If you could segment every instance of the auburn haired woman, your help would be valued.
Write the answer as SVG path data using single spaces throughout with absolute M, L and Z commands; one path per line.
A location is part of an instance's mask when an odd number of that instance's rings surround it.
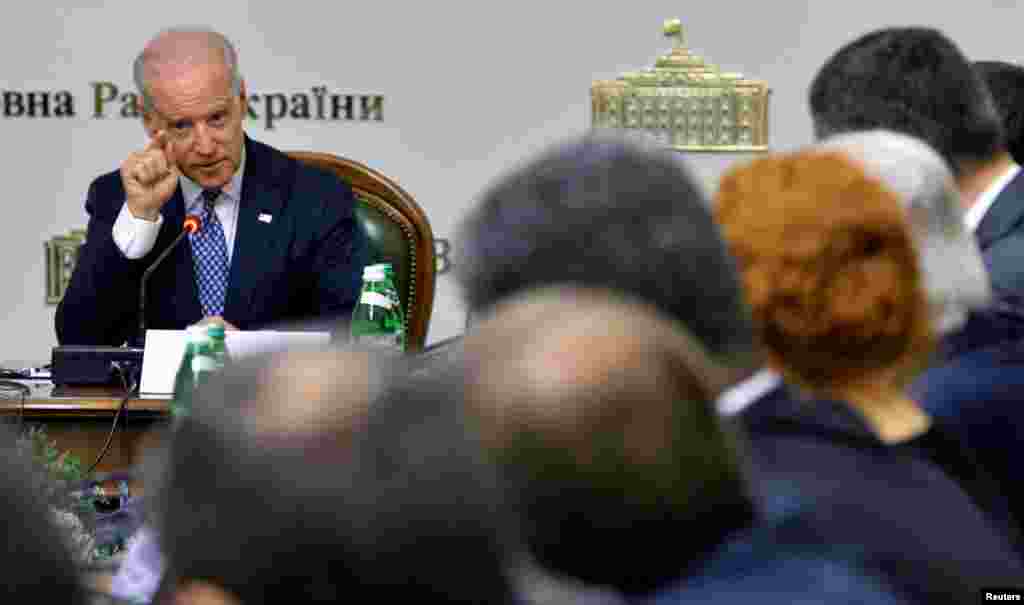
M 928 306 L 909 227 L 899 199 L 879 182 L 868 178 L 857 164 L 838 153 L 803 152 L 761 160 L 724 178 L 718 193 L 716 212 L 725 237 L 739 265 L 757 328 L 770 364 L 792 383 L 818 395 L 843 401 L 854 407 L 884 442 L 901 442 L 925 432 L 929 426 L 928 416 L 903 390 L 931 354 L 934 342 Z
M 729 172 L 720 183 L 715 211 L 725 239 L 736 260 L 768 365 L 788 383 L 787 396 L 766 397 L 743 410 L 739 418 L 749 437 L 754 483 L 768 503 L 781 502 L 779 485 L 813 508 L 815 533 L 835 544 L 861 548 L 892 584 L 918 602 L 955 602 L 1001 578 L 1022 577 L 1020 562 L 1011 545 L 1016 530 L 1000 522 L 1007 516 L 990 512 L 989 504 L 1004 504 L 991 494 L 992 484 L 975 484 L 974 477 L 959 477 L 953 466 L 967 454 L 956 440 L 934 426 L 928 414 L 905 393 L 908 383 L 929 360 L 935 344 L 934 328 L 913 234 L 901 199 L 842 152 L 812 150 L 763 158 Z

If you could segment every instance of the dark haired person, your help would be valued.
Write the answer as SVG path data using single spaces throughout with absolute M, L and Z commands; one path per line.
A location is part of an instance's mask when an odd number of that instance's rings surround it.
M 972 65 L 988 86 L 1002 120 L 1007 149 L 1018 165 L 1024 160 L 1024 67 L 1004 61 L 976 61 Z
M 1024 296 L 1024 265 L 1018 261 L 1024 254 L 1024 176 L 1010 153 L 1000 113 L 985 82 L 955 44 L 938 30 L 914 27 L 885 28 L 866 34 L 840 48 L 818 71 L 809 90 L 810 109 L 818 139 L 844 132 L 881 128 L 909 134 L 928 142 L 949 164 L 957 180 L 968 226 L 972 229 L 982 250 L 994 288 L 1016 296 Z
M 557 144 L 509 172 L 487 188 L 461 225 L 456 271 L 471 311 L 476 315 L 504 298 L 534 287 L 562 283 L 616 290 L 650 303 L 685 325 L 716 358 L 737 368 L 756 368 L 749 319 L 732 260 L 725 249 L 701 189 L 677 154 L 651 145 L 605 133 L 593 133 Z

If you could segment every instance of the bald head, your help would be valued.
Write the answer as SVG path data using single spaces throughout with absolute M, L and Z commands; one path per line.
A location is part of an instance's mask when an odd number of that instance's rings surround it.
M 729 382 L 726 371 L 712 363 L 706 353 L 678 322 L 668 320 L 651 307 L 603 291 L 558 288 L 538 291 L 500 305 L 465 339 L 466 356 L 470 361 L 469 399 L 483 419 L 487 438 L 501 440 L 501 435 L 529 428 L 547 432 L 547 437 L 579 440 L 578 448 L 587 448 L 586 437 L 597 429 L 620 432 L 632 453 L 646 458 L 666 446 L 674 399 L 708 402 Z M 584 456 L 582 449 L 574 450 L 577 455 Z
M 504 574 L 501 537 L 491 513 L 496 509 L 493 480 L 454 414 L 455 407 L 400 378 L 398 360 L 360 351 L 323 351 L 241 361 L 205 385 L 191 415 L 175 431 L 161 485 L 157 486 L 158 525 L 171 579 L 186 590 L 188 599 L 203 597 L 222 603 L 278 602 L 304 594 L 310 602 L 381 601 L 426 603 L 505 603 L 510 591 Z
M 466 403 L 485 444 L 512 487 L 525 516 L 526 536 L 534 555 L 543 565 L 586 581 L 613 585 L 630 592 L 644 591 L 680 570 L 680 560 L 701 554 L 726 531 L 749 521 L 750 514 L 732 441 L 718 424 L 712 399 L 731 381 L 680 324 L 662 316 L 652 308 L 603 291 L 557 288 L 533 292 L 500 304 L 466 338 Z M 682 547 L 691 550 L 672 561 L 646 561 L 633 567 L 617 559 L 600 561 L 587 552 L 593 542 L 620 542 L 625 552 L 649 549 L 652 541 L 685 531 Z
M 133 75 L 137 89 L 142 97 L 144 110 L 151 112 L 154 108 L 152 93 L 152 82 L 160 80 L 174 80 L 197 66 L 216 65 L 223 66 L 231 78 L 231 92 L 236 95 L 240 92 L 242 80 L 238 66 L 237 52 L 229 40 L 218 32 L 206 28 L 176 27 L 164 30 L 148 42 L 133 64 Z
M 168 453 L 167 468 L 153 472 L 162 474 L 158 488 L 167 491 L 167 497 L 150 499 L 154 517 L 167 517 L 165 506 L 171 507 L 171 522 L 178 522 L 174 502 L 183 497 L 186 503 L 195 494 L 218 491 L 235 482 L 239 493 L 246 490 L 244 475 L 236 469 L 250 469 L 258 460 L 288 466 L 291 460 L 309 456 L 310 468 L 317 463 L 335 464 L 350 457 L 353 438 L 365 424 L 370 401 L 379 395 L 389 368 L 368 352 L 344 350 L 293 352 L 273 356 L 244 358 L 234 362 L 199 391 L 187 422 L 175 432 Z
M 275 359 L 259 372 L 258 391 L 253 398 L 243 401 L 241 419 L 245 428 L 253 434 L 274 433 L 289 435 L 314 435 L 325 430 L 350 432 L 358 427 L 366 413 L 369 403 L 382 386 L 379 366 L 380 360 L 370 352 L 364 351 L 323 351 L 292 352 Z

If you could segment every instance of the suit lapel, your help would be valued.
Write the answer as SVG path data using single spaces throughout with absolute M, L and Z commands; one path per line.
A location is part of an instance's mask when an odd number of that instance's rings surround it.
M 284 174 L 288 167 L 287 163 L 275 156 L 271 149 L 246 137 L 246 163 L 243 179 L 238 221 L 225 305 L 225 318 L 229 321 L 243 321 L 248 315 L 251 300 L 258 288 L 265 261 L 278 255 L 274 251 L 280 240 L 278 236 L 286 221 L 280 220 L 259 220 L 262 214 L 276 219 L 284 205 L 284 184 L 287 180 Z
M 987 249 L 994 242 L 1015 229 L 1024 219 L 1024 170 L 1022 170 L 999 193 L 995 201 L 983 218 L 976 231 L 976 237 L 981 250 Z

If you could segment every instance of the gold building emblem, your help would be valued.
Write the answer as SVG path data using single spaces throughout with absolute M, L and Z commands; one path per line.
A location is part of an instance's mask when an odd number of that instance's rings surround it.
M 46 259 L 46 303 L 52 305 L 59 304 L 69 283 L 77 261 L 80 246 L 85 242 L 86 229 L 77 229 L 64 236 L 56 236 L 44 243 Z
M 646 133 L 662 144 L 682 151 L 747 152 L 768 150 L 769 88 L 765 82 L 746 78 L 740 74 L 724 72 L 686 48 L 681 21 L 671 18 L 663 26 L 664 35 L 674 42 L 672 50 L 657 60 L 654 68 L 625 74 L 614 80 L 601 80 L 591 83 L 592 126 L 599 128 L 620 128 Z

